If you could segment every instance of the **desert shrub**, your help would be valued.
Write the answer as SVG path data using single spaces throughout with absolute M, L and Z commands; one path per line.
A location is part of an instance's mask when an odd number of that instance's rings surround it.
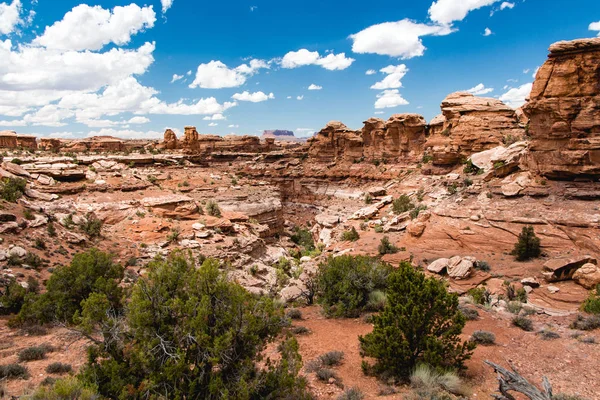
M 400 214 L 411 210 L 415 207 L 411 200 L 410 200 L 409 196 L 403 194 L 399 197 L 393 201 L 392 208 L 393 212 L 396 214 Z
M 400 377 L 408 377 L 418 363 L 425 363 L 436 369 L 463 368 L 464 361 L 470 358 L 476 344 L 468 342 L 460 343 L 460 336 L 466 320 L 458 308 L 458 295 L 448 293 L 445 282 L 432 278 L 428 278 L 422 273 L 414 269 L 409 263 L 404 262 L 388 276 L 387 303 L 385 307 L 379 314 L 374 316 L 374 328 L 372 332 L 359 338 L 364 356 L 376 358 L 376 364 L 370 365 L 364 360 L 363 365 L 366 372 L 385 373 Z
M 581 310 L 588 313 L 593 314 L 600 314 L 600 285 L 598 285 L 594 291 L 591 291 L 588 297 L 581 306 Z
M 51 346 L 43 344 L 43 345 L 29 347 L 18 352 L 18 356 L 19 362 L 24 362 L 29 361 L 40 360 L 46 358 L 46 354 L 55 350 Z
M 101 220 L 90 214 L 79 226 L 82 232 L 83 232 L 90 238 L 95 238 L 100 236 L 103 223 Z
M 458 191 L 458 185 L 455 183 L 453 183 L 448 186 L 447 185 L 447 190 L 449 194 L 453 195 L 454 194 Z
M 29 291 L 23 287 L 13 278 L 0 278 L 0 315 L 7 315 L 19 312 L 25 301 L 25 298 Z
M 580 314 L 578 314 L 575 321 L 569 326 L 573 329 L 584 330 L 584 331 L 593 330 L 600 328 L 600 316 L 596 315 L 589 316 L 585 316 Z
M 580 337 L 579 340 L 580 342 L 588 344 L 596 344 L 596 340 L 595 337 L 591 336 L 587 336 L 585 337 Z
M 539 238 L 535 234 L 533 226 L 527 226 L 523 227 L 522 231 L 518 238 L 518 242 L 516 243 L 514 248 L 513 253 L 519 261 L 525 261 L 530 259 L 539 257 L 541 253 L 540 242 Z
M 294 334 L 301 335 L 310 333 L 310 330 L 307 328 L 303 326 L 294 326 L 289 330 Z
M 370 311 L 378 311 L 382 310 L 385 306 L 387 298 L 384 291 L 378 290 L 374 290 L 373 292 L 369 293 L 369 297 L 366 309 Z
M 484 261 L 476 261 L 474 264 L 474 268 L 481 271 L 485 272 L 489 272 L 491 269 L 491 268 L 488 262 Z
M 65 228 L 70 229 L 74 226 L 74 223 L 72 214 L 68 214 L 65 218 L 63 218 L 62 222 L 65 227 Z
M 3 178 L 0 182 L 0 198 L 9 202 L 15 202 L 22 197 L 25 191 L 26 187 L 26 180 L 21 178 Z
M 466 187 L 472 186 L 473 184 L 473 180 L 467 177 L 463 179 L 463 185 Z
M 330 351 L 319 356 L 319 359 L 321 363 L 321 365 L 328 366 L 335 366 L 340 365 L 344 357 L 344 353 L 340 351 Z
M 325 263 L 321 264 L 317 275 L 318 301 L 323 307 L 326 314 L 333 317 L 356 317 L 366 308 L 369 301 L 369 294 L 376 290 L 385 290 L 387 276 L 391 273 L 393 267 L 375 258 L 360 256 L 343 255 L 335 258 L 331 257 Z
M 312 233 L 307 229 L 296 227 L 295 232 L 291 235 L 291 239 L 294 243 L 308 251 L 311 251 L 315 249 L 315 246 L 313 238 Z
M 516 315 L 518 316 L 513 317 L 512 322 L 513 325 L 518 327 L 525 331 L 533 331 L 533 321 L 530 319 L 526 317 L 520 316 Z
M 506 282 L 505 280 L 504 285 L 506 288 L 506 295 L 509 301 L 517 301 L 522 303 L 526 303 L 527 301 L 527 293 L 524 288 L 515 289 L 515 287 L 507 281 Z
M 92 248 L 86 252 L 75 255 L 69 266 L 63 266 L 56 269 L 47 282 L 46 287 L 46 292 L 36 296 L 28 295 L 22 308 L 15 321 L 17 324 L 26 323 L 35 324 L 52 322 L 56 320 L 71 322 L 76 312 L 81 311 L 81 303 L 93 293 L 99 294 L 105 297 L 113 310 L 121 310 L 122 292 L 119 283 L 123 277 L 123 267 L 114 263 L 111 255 Z
M 43 239 L 39 238 L 36 238 L 34 241 L 34 247 L 39 250 L 45 250 L 46 248 L 46 243 Z
M 301 310 L 294 308 L 289 310 L 288 311 L 286 314 L 287 317 L 294 320 L 298 320 L 302 319 L 302 314 Z
M 495 335 L 491 332 L 479 330 L 475 331 L 469 340 L 478 344 L 487 345 L 491 345 L 495 343 Z
M 21 329 L 22 334 L 25 334 L 31 336 L 44 336 L 48 334 L 48 330 L 44 327 L 40 325 L 29 325 L 27 326 L 23 326 Z
M 216 217 L 221 217 L 222 214 L 218 205 L 215 201 L 211 200 L 210 200 L 206 203 L 205 207 L 206 213 L 211 216 Z
M 36 390 L 30 398 L 32 400 L 96 400 L 100 398 L 95 387 L 92 385 L 87 385 L 80 380 L 74 377 L 70 377 L 64 379 L 54 380 L 49 382 Z
M 0 380 L 8 379 L 6 380 L 15 379 L 27 379 L 29 375 L 29 371 L 28 371 L 27 367 L 14 363 L 11 364 L 0 365 Z
M 352 387 L 352 388 L 347 389 L 337 397 L 337 400 L 360 400 L 364 399 L 364 395 L 360 389 L 356 387 Z
M 390 243 L 388 236 L 384 236 L 381 240 L 379 245 L 378 247 L 378 251 L 380 255 L 390 254 L 394 254 L 398 252 L 398 248 Z
M 23 259 L 23 264 L 25 264 L 36 269 L 42 266 L 43 262 L 40 256 L 30 251 L 26 255 Z
M 23 161 L 21 159 L 17 158 L 13 158 L 10 162 L 17 165 L 22 165 L 23 163 Z
M 552 400 L 586 400 L 585 398 L 578 396 L 574 395 L 560 394 L 555 394 L 552 396 Z
M 544 328 L 538 332 L 538 335 L 544 340 L 551 340 L 560 338 L 560 335 L 556 332 L 549 329 Z
M 491 294 L 486 288 L 480 287 L 477 288 L 473 288 L 468 290 L 467 293 L 472 299 L 475 304 L 484 305 L 489 304 L 491 300 Z
M 316 371 L 316 375 L 319 380 L 326 382 L 333 378 L 333 379 L 337 380 L 338 378 L 337 374 L 332 370 L 328 368 L 320 368 Z
M 467 321 L 477 320 L 479 316 L 478 311 L 473 308 L 467 307 L 463 305 L 459 305 L 458 309 L 463 315 Z
M 507 303 L 507 307 L 506 307 L 509 312 L 515 314 L 519 314 L 521 311 L 523 307 L 522 308 L 522 303 L 518 301 L 510 301 Z
M 343 232 L 342 236 L 342 240 L 345 241 L 357 241 L 360 237 L 357 231 L 353 226 L 349 231 L 347 231 Z
M 378 224 L 374 227 L 374 231 L 377 233 L 382 233 L 383 231 L 383 226 L 379 224 Z
M 457 374 L 452 371 L 439 371 L 425 364 L 419 364 L 410 375 L 410 383 L 413 388 L 428 392 L 436 392 L 441 390 L 458 395 L 466 395 L 468 391 Z
M 23 217 L 28 220 L 32 220 L 35 219 L 35 216 L 31 210 L 27 209 L 26 208 L 23 212 Z
M 473 164 L 471 160 L 467 160 L 464 165 L 463 170 L 464 173 L 467 174 L 478 174 L 480 170 L 478 167 Z
M 50 364 L 45 369 L 47 373 L 54 374 L 61 374 L 70 373 L 72 370 L 72 366 L 69 364 L 67 364 L 59 362 L 55 362 Z
M 411 219 L 416 219 L 420 213 L 422 211 L 426 210 L 428 206 L 420 204 L 411 210 L 409 214 Z
M 365 204 L 372 204 L 373 200 L 373 198 L 371 194 L 370 193 L 366 193 L 364 197 L 364 200 Z
M 111 306 L 101 299 L 88 299 L 83 305 L 81 327 L 102 341 L 91 348 L 87 365 L 83 367 L 80 376 L 83 381 L 98 387 L 99 394 L 107 398 L 158 398 L 167 393 L 169 398 L 222 399 L 225 393 L 227 398 L 273 398 L 306 399 L 305 380 L 297 375 L 301 364 L 297 340 L 289 335 L 279 346 L 277 361 L 262 358 L 267 344 L 278 338 L 286 324 L 283 308 L 270 298 L 252 294 L 238 284 L 228 280 L 226 274 L 220 271 L 218 261 L 208 258 L 199 268 L 180 252 L 173 252 L 168 259 L 156 259 L 148 264 L 148 273 L 135 282 L 126 312 L 118 319 L 111 318 L 107 311 Z M 257 366 L 259 361 L 264 362 L 264 369 Z
M 56 229 L 53 222 L 51 220 L 47 225 L 47 232 L 50 237 L 55 237 L 56 235 Z

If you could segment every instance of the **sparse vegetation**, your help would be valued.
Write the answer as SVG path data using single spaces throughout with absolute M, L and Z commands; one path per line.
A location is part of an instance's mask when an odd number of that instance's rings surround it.
M 540 240 L 535 234 L 533 226 L 527 226 L 523 227 L 522 231 L 518 238 L 518 242 L 516 243 L 514 248 L 513 253 L 519 261 L 525 261 L 530 259 L 539 257 L 541 253 L 540 244 Z
M 217 217 L 221 217 L 222 215 L 220 209 L 218 205 L 215 201 L 212 200 L 208 200 L 205 206 L 206 213 L 210 216 Z
M 47 373 L 52 374 L 64 374 L 72 372 L 72 366 L 69 364 L 67 364 L 59 362 L 55 362 L 50 364 L 45 369 Z
M 0 198 L 9 202 L 15 202 L 22 197 L 25 191 L 26 187 L 26 180 L 21 178 L 3 178 L 0 181 Z
M 11 364 L 0 365 L 0 380 L 21 379 L 26 379 L 29 377 L 29 373 L 28 369 L 24 366 L 19 364 L 13 363 Z
M 50 237 L 55 237 L 56 235 L 56 229 L 53 222 L 51 221 L 49 221 L 47 225 L 47 232 Z
M 538 335 L 544 340 L 551 340 L 560 338 L 560 335 L 556 332 L 552 330 L 545 328 L 538 332 Z
M 588 297 L 581 306 L 581 310 L 587 313 L 594 314 L 600 314 L 600 285 L 598 285 L 593 292 L 592 290 Z
M 517 316 L 513 317 L 512 322 L 513 325 L 518 327 L 523 330 L 526 331 L 530 332 L 534 330 L 533 325 L 533 321 L 530 319 L 526 317 L 517 315 Z
M 578 314 L 575 320 L 570 327 L 573 329 L 582 330 L 586 331 L 593 330 L 600 328 L 600 315 L 585 316 L 581 314 Z
M 419 363 L 425 363 L 436 369 L 463 368 L 465 360 L 469 359 L 475 346 L 472 342 L 460 343 L 460 336 L 466 320 L 458 308 L 458 296 L 448 292 L 445 283 L 434 278 L 428 278 L 422 273 L 414 269 L 409 263 L 404 262 L 388 276 L 387 303 L 385 307 L 379 314 L 374 316 L 374 328 L 372 332 L 359 338 L 363 355 L 377 359 L 373 366 L 364 360 L 363 369 L 366 373 L 384 374 L 400 377 L 408 377 Z
M 372 204 L 373 200 L 373 198 L 371 194 L 370 193 L 366 193 L 364 197 L 364 200 L 365 204 Z
M 342 236 L 342 240 L 345 241 L 356 241 L 360 238 L 359 234 L 355 228 L 356 227 L 352 227 L 350 230 L 343 232 Z
M 477 310 L 473 308 L 467 307 L 463 305 L 459 305 L 459 310 L 463 315 L 467 321 L 477 320 L 479 316 L 479 314 Z
M 317 276 L 318 300 L 327 315 L 333 317 L 356 317 L 367 308 L 369 301 L 369 295 L 375 290 L 385 290 L 386 280 L 392 269 L 390 265 L 382 262 L 378 259 L 364 256 L 354 256 L 344 255 L 335 258 L 331 257 L 325 263 L 320 265 Z
M 470 339 L 470 341 L 483 345 L 490 345 L 495 344 L 495 335 L 491 332 L 480 330 L 476 330 L 472 335 Z
M 301 320 L 302 318 L 302 314 L 301 310 L 294 308 L 289 310 L 288 311 L 286 314 L 287 317 L 293 320 Z
M 100 398 L 95 387 L 86 384 L 74 377 L 70 377 L 56 380 L 52 378 L 46 377 L 51 380 L 45 382 L 40 388 L 39 387 L 29 399 L 34 400 L 96 400 Z
M 410 200 L 409 196 L 403 194 L 399 197 L 393 201 L 392 208 L 394 213 L 396 214 L 400 214 L 411 210 L 415 207 L 411 200 Z
M 319 359 L 322 365 L 327 366 L 335 366 L 340 365 L 344 357 L 344 353 L 340 351 L 330 351 L 319 356 Z
M 468 391 L 457 374 L 451 370 L 443 371 L 438 371 L 431 367 L 425 364 L 419 364 L 410 375 L 410 381 L 411 385 L 417 392 L 416 394 L 422 399 L 444 399 L 447 393 L 464 396 L 468 395 Z
M 42 345 L 36 346 L 29 347 L 18 352 L 18 356 L 19 362 L 24 362 L 29 361 L 40 360 L 46 358 L 46 354 L 53 351 L 53 347 L 46 345 Z
M 394 254 L 398 252 L 398 248 L 390 243 L 388 236 L 384 236 L 381 240 L 379 245 L 378 247 L 378 251 L 380 255 L 390 254 Z
M 479 260 L 474 263 L 474 268 L 481 271 L 485 272 L 489 272 L 491 269 L 491 267 L 488 262 Z
M 475 304 L 483 305 L 490 304 L 491 299 L 491 295 L 489 291 L 487 289 L 482 287 L 477 287 L 479 288 L 473 288 L 468 290 L 467 293 L 472 299 Z
M 364 395 L 360 389 L 356 387 L 352 387 L 352 388 L 347 389 L 337 397 L 337 400 L 360 400 L 364 399 Z
M 310 330 L 304 326 L 294 326 L 290 329 L 293 334 L 300 335 L 309 334 L 310 332 Z
M 94 215 L 90 214 L 79 226 L 82 232 L 84 232 L 89 238 L 93 238 L 100 237 L 103 224 L 101 220 L 95 217 Z
M 428 206 L 420 204 L 419 205 L 412 209 L 409 214 L 411 219 L 416 219 L 420 213 L 422 211 L 426 210 Z

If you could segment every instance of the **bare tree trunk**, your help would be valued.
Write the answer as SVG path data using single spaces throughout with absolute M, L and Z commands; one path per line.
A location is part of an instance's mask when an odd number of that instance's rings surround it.
M 512 391 L 523 394 L 532 400 L 552 400 L 552 389 L 551 385 L 546 377 L 543 377 L 542 383 L 543 391 L 539 390 L 537 387 L 530 383 L 518 373 L 514 366 L 509 364 L 512 370 L 512 372 L 492 362 L 486 360 L 485 363 L 491 366 L 498 374 L 497 378 L 499 383 L 499 394 L 495 394 L 491 395 L 496 399 L 501 400 L 515 400 L 515 397 L 508 392 Z

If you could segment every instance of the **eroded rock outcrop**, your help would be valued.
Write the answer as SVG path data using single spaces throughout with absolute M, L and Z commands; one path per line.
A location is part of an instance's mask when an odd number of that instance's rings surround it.
M 529 133 L 532 138 L 531 149 L 531 166 L 540 173 L 550 178 L 561 179 L 572 179 L 581 175 L 600 177 L 600 38 L 594 38 L 555 43 L 550 46 L 548 59 L 538 72 L 530 96 L 530 100 L 523 109 L 530 119 Z
M 162 144 L 162 148 L 169 150 L 174 150 L 178 148 L 178 140 L 176 135 L 174 131 L 170 129 L 167 129 L 164 134 L 164 139 Z
M 17 148 L 17 136 L 16 132 L 12 131 L 0 131 L 0 148 L 8 148 L 10 149 Z
M 525 129 L 520 124 L 515 110 L 496 99 L 475 96 L 466 92 L 457 92 L 449 95 L 443 100 L 441 105 L 442 115 L 435 118 L 431 122 L 431 134 L 425 145 L 427 151 L 433 158 L 433 163 L 437 165 L 454 165 L 471 154 L 493 148 L 505 142 L 522 138 L 525 134 Z

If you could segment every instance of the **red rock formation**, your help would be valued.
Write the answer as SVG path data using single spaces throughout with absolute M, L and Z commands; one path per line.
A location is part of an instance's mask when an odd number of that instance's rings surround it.
M 0 131 L 0 148 L 4 148 L 13 149 L 18 147 L 17 137 L 16 132 L 12 131 Z
M 308 139 L 309 147 L 309 157 L 315 161 L 327 163 L 339 160 L 346 160 L 351 161 L 355 159 L 360 159 L 363 155 L 363 139 L 357 132 L 350 129 L 342 123 L 338 121 L 331 121 L 320 131 L 312 138 Z
M 17 146 L 21 148 L 28 149 L 36 150 L 37 148 L 37 140 L 35 136 L 27 135 L 17 135 Z
M 580 175 L 596 177 L 600 176 L 600 38 L 595 38 L 556 43 L 550 46 L 548 59 L 538 72 L 530 96 L 530 100 L 523 109 L 530 119 L 529 132 L 532 138 L 531 149 L 531 167 L 549 178 L 562 179 L 572 179 Z
M 187 152 L 193 153 L 198 151 L 200 146 L 199 141 L 199 135 L 196 129 L 196 127 L 192 126 L 186 126 L 184 132 L 184 136 L 181 142 L 181 146 L 184 151 Z
M 177 137 L 174 131 L 170 129 L 167 129 L 164 134 L 164 139 L 162 144 L 162 148 L 169 150 L 173 150 L 177 149 L 179 144 L 178 141 Z
M 522 138 L 525 134 L 525 130 L 519 123 L 515 110 L 509 107 L 497 99 L 478 97 L 466 92 L 457 92 L 449 95 L 444 99 L 441 105 L 443 117 L 436 117 L 432 122 L 433 127 L 431 136 L 425 146 L 427 150 L 433 157 L 433 163 L 437 165 L 447 165 L 456 164 L 473 153 L 489 149 L 502 144 L 504 140 L 512 138 Z
M 60 139 L 52 138 L 42 138 L 40 139 L 39 148 L 42 150 L 56 152 L 61 148 L 61 143 Z

